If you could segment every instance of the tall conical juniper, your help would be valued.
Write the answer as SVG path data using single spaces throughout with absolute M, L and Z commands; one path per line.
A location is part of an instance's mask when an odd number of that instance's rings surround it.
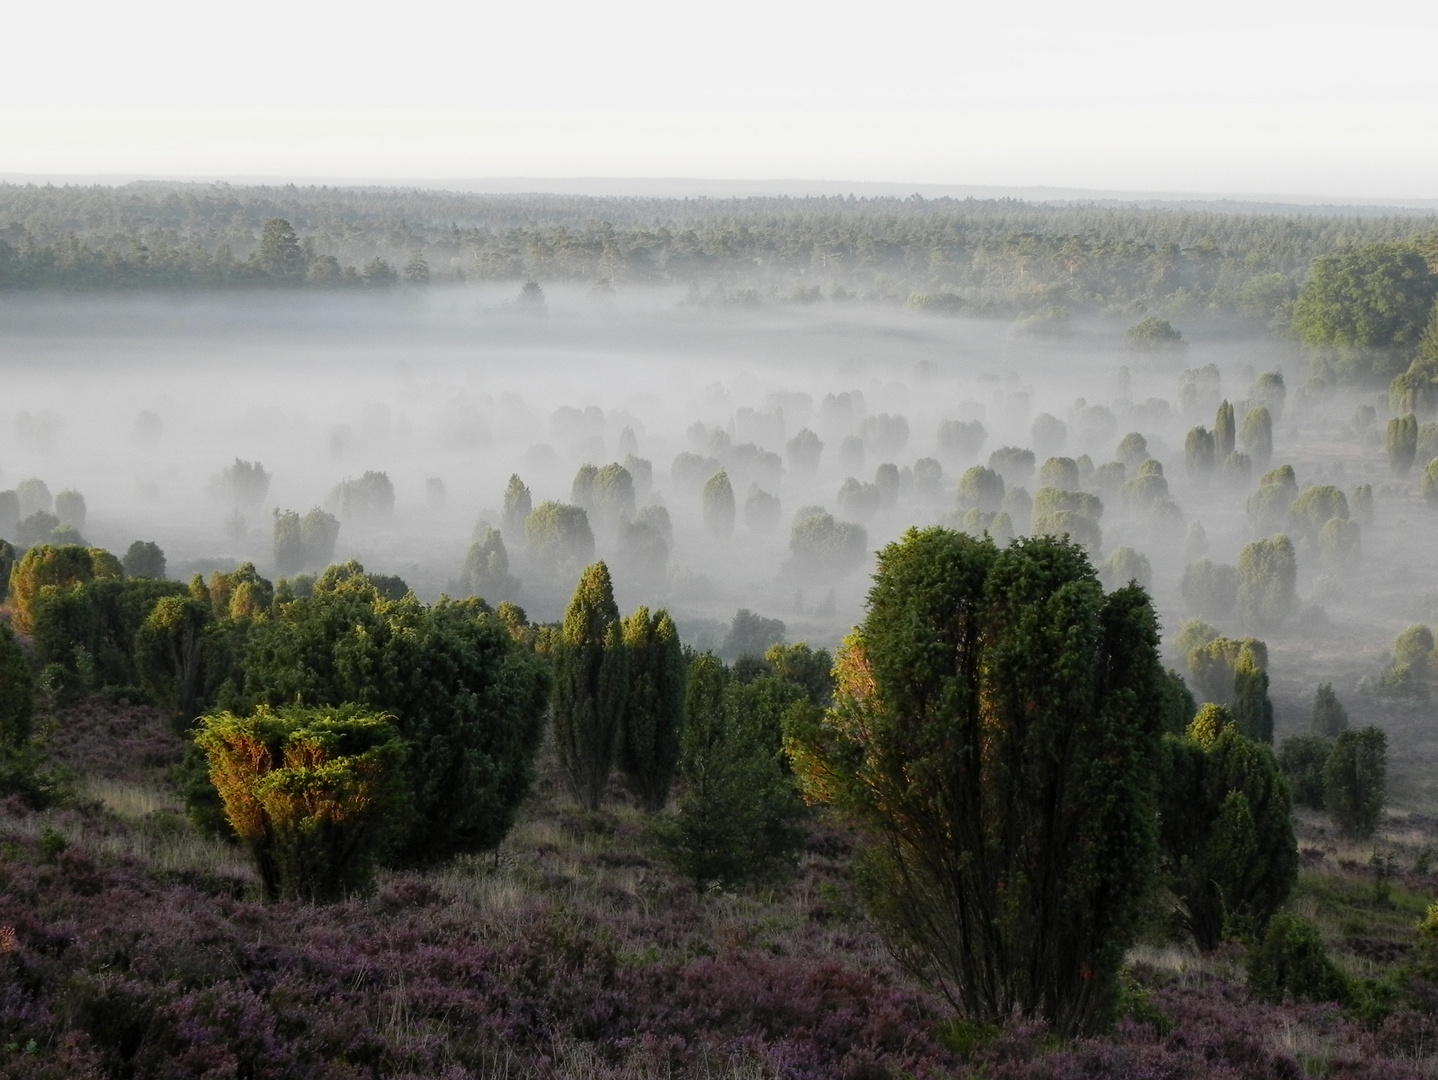
M 642 606 L 623 622 L 623 641 L 628 653 L 629 689 L 618 761 L 627 783 L 648 811 L 663 809 L 679 763 L 681 731 L 684 713 L 686 663 L 675 624 L 663 609 L 652 614 Z
M 608 568 L 599 561 L 585 569 L 566 611 L 559 642 L 553 654 L 556 682 L 554 717 L 556 747 L 572 793 L 580 805 L 593 812 L 599 808 L 618 749 L 628 689 L 628 659 Z

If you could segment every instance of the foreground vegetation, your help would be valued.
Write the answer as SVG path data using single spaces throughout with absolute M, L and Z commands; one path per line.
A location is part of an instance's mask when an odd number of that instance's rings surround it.
M 835 662 L 800 645 L 724 662 L 683 650 L 665 613 L 619 617 L 603 562 L 585 570 L 562 625 L 532 626 L 514 606 L 389 599 L 358 565 L 334 567 L 300 593 L 247 572 L 183 586 L 125 575 L 104 551 L 35 547 L 11 571 L 12 621 L 31 637 L 0 631 L 5 700 L 0 1043 L 12 1076 L 580 1075 L 941 1076 L 1428 1074 L 1438 962 L 1438 905 L 1428 908 L 1432 852 L 1427 823 L 1410 819 L 1359 856 L 1381 824 L 1383 749 L 1343 729 L 1320 693 L 1314 726 L 1340 729 L 1324 766 L 1332 820 L 1293 820 L 1290 787 L 1260 729 L 1267 684 L 1253 660 L 1262 642 L 1235 643 L 1233 706 L 1196 705 L 1179 675 L 1161 668 L 1154 612 L 1135 583 L 1106 592 L 1080 546 L 1042 536 L 1006 546 L 939 528 L 912 532 L 882 552 L 867 615 Z M 538 722 L 553 685 L 549 739 Z M 1194 648 L 1225 656 L 1222 638 Z

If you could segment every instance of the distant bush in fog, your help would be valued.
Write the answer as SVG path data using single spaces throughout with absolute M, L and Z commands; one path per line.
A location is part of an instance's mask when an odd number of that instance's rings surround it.
M 985 511 L 996 511 L 1001 504 L 1005 493 L 1005 481 L 994 469 L 976 465 L 967 470 L 960 479 L 957 489 L 958 504 L 962 508 L 974 508 Z
M 1214 563 L 1205 558 L 1190 563 L 1185 570 L 1180 586 L 1186 610 L 1206 619 L 1222 620 L 1231 613 L 1237 601 L 1238 576 L 1236 567 Z
M 1145 589 L 1150 587 L 1152 576 L 1152 570 L 1150 562 L 1143 554 L 1128 546 L 1117 548 L 1098 568 L 1100 579 L 1106 590 L 1111 592 L 1134 582 Z
M 1014 486 L 1026 484 L 1034 474 L 1036 459 L 1034 452 L 1030 449 L 1011 446 L 1005 446 L 997 449 L 990 454 L 987 467 L 1002 476 L 1006 485 Z
M 1186 348 L 1181 332 L 1174 328 L 1168 320 L 1151 316 L 1128 328 L 1124 336 L 1124 349 L 1135 352 L 1173 351 Z
M 502 602 L 518 600 L 521 584 L 510 572 L 508 555 L 500 531 L 488 528 L 480 540 L 472 544 L 466 556 L 463 572 L 463 583 L 469 595 L 481 597 L 493 608 Z
M 695 489 L 721 468 L 721 464 L 718 459 L 684 451 L 676 455 L 671 470 L 671 476 L 676 487 L 689 490 Z
M 532 510 L 532 499 L 530 490 L 523 482 L 517 474 L 511 474 L 503 496 L 502 522 L 503 530 L 512 537 L 523 537 L 526 522 Z
M 53 498 L 47 485 L 39 478 L 29 478 L 18 483 L 15 489 L 19 504 L 19 514 L 22 519 L 39 512 L 49 513 L 53 511 Z
M 778 497 L 762 490 L 755 484 L 751 484 L 744 505 L 744 518 L 746 526 L 754 532 L 769 533 L 777 529 L 781 518 L 781 506 Z
M 595 542 L 586 512 L 580 507 L 547 500 L 534 509 L 526 520 L 525 533 L 532 561 L 547 574 L 561 577 L 576 572 L 593 558 Z
M 337 514 L 342 522 L 364 525 L 387 522 L 393 519 L 395 504 L 395 492 L 387 473 L 370 470 L 357 479 L 346 479 L 336 486 L 327 501 L 329 508 Z
M 1412 413 L 1402 417 L 1396 417 L 1389 421 L 1385 435 L 1385 451 L 1392 474 L 1400 478 L 1405 477 L 1413 465 L 1417 451 L 1418 425 L 1416 418 Z
M 1254 541 L 1241 550 L 1237 566 L 1239 581 L 1237 604 L 1239 616 L 1245 625 L 1261 628 L 1272 628 L 1281 625 L 1297 608 L 1296 584 L 1297 574 L 1297 559 L 1292 543 L 1286 535 L 1280 534 L 1269 539 Z
M 732 485 L 725 471 L 721 470 L 706 480 L 702 494 L 702 510 L 704 526 L 710 536 L 720 539 L 727 539 L 732 535 L 736 517 L 736 503 Z
M 260 463 L 244 461 L 237 457 L 232 465 L 225 468 L 210 481 L 209 490 L 211 494 L 244 509 L 257 509 L 262 506 L 268 493 L 271 478 Z
M 130 577 L 163 580 L 166 575 L 166 558 L 161 548 L 154 542 L 136 540 L 129 547 L 121 562 L 126 575 Z
M 977 420 L 944 420 L 939 423 L 937 438 L 937 446 L 940 453 L 952 458 L 965 460 L 975 458 L 988 435 L 983 424 Z
M 742 657 L 762 658 L 771 646 L 785 644 L 786 625 L 782 620 L 762 617 L 745 608 L 736 612 L 720 650 L 720 655 L 727 659 L 736 660 Z
M 799 472 L 812 473 L 818 469 L 824 444 L 814 432 L 805 427 L 786 443 L 786 450 L 790 466 Z
M 862 482 L 851 476 L 846 479 L 837 492 L 836 500 L 841 510 L 852 516 L 865 520 L 871 518 L 879 509 L 882 497 L 882 493 L 876 485 Z
M 860 525 L 837 521 L 821 507 L 805 507 L 798 512 L 792 526 L 789 546 L 794 559 L 793 568 L 797 574 L 821 580 L 833 580 L 842 577 L 862 563 L 867 555 L 868 539 L 865 530 Z
M 320 570 L 331 563 L 340 526 L 339 519 L 317 507 L 302 517 L 295 511 L 274 510 L 273 550 L 277 571 L 282 575 L 289 576 L 305 570 Z

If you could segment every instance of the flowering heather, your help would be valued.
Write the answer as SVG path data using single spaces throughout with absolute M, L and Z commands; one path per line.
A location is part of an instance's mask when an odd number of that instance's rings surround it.
M 549 760 L 517 828 L 496 854 L 457 861 L 435 871 L 385 874 L 373 894 L 326 906 L 260 902 L 253 877 L 234 848 L 190 834 L 181 846 L 156 846 L 155 836 L 187 825 L 130 798 L 35 814 L 12 802 L 0 806 L 0 1075 L 17 1078 L 403 1078 L 720 1077 L 864 1080 L 904 1077 L 1071 1080 L 1094 1077 L 1292 1080 L 1311 1075 L 1366 1079 L 1432 1076 L 1438 1028 L 1415 988 L 1404 1005 L 1365 1019 L 1328 1005 L 1262 1005 L 1249 999 L 1233 956 L 1138 965 L 1130 971 L 1139 1006 L 1107 1036 L 1062 1043 L 1032 1023 L 966 1040 L 943 1001 L 903 975 L 859 911 L 846 877 L 849 837 L 823 820 L 815 826 L 797 877 L 764 893 L 699 895 L 648 857 L 642 814 L 628 806 L 595 816 L 574 810 Z M 90 702 L 73 715 L 96 744 L 76 764 L 123 761 L 135 786 L 155 781 L 179 747 L 140 712 Z M 1334 868 L 1321 884 L 1336 889 L 1346 872 Z

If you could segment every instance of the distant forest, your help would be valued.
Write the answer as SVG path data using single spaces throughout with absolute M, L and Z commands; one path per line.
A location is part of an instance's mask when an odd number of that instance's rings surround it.
M 1286 326 L 1293 299 L 1314 258 L 1349 246 L 1388 241 L 1412 242 L 1438 264 L 1438 215 L 1370 210 L 1254 213 L 1146 205 L 1068 205 L 999 200 L 847 197 L 700 199 L 487 195 L 404 189 L 137 183 L 119 187 L 0 184 L 0 290 L 43 289 L 84 290 L 383 287 L 409 282 L 518 281 L 684 285 L 709 302 L 878 300 L 948 311 L 981 311 L 1043 317 L 1075 312 L 1240 314 Z

